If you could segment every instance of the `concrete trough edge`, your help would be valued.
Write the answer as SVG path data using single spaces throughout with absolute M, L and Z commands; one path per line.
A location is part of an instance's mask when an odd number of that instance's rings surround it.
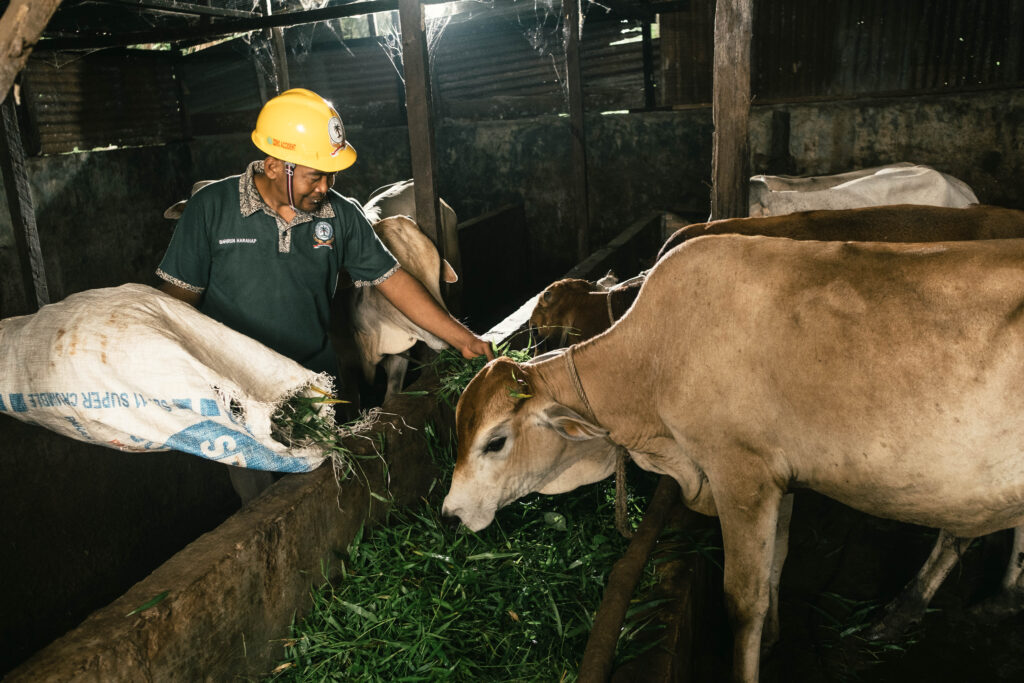
M 411 504 L 426 494 L 436 473 L 426 450 L 422 426 L 433 421 L 444 434 L 452 420 L 450 409 L 434 397 L 438 379 L 426 372 L 408 391 L 429 391 L 428 396 L 399 396 L 382 407 L 382 419 L 364 436 L 346 438 L 345 445 L 361 456 L 363 474 L 338 483 L 329 462 L 311 473 L 287 475 L 213 530 L 199 537 L 106 607 L 94 613 L 8 674 L 4 681 L 219 681 L 266 675 L 283 654 L 283 641 L 293 620 L 301 617 L 311 605 L 310 590 L 328 577 L 336 554 L 344 550 L 364 523 L 373 524 L 383 519 L 389 506 L 370 496 L 391 494 L 395 505 Z M 130 612 L 166 590 L 168 596 L 152 607 L 128 617 Z M 379 437 L 386 441 L 380 458 L 375 450 Z

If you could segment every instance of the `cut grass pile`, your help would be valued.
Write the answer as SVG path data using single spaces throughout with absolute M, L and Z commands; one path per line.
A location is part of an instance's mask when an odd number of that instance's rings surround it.
M 454 446 L 426 428 L 427 448 L 442 473 L 425 508 L 393 511 L 387 525 L 360 533 L 340 560 L 335 579 L 313 592 L 313 609 L 284 642 L 286 659 L 274 669 L 271 681 L 572 681 L 576 674 L 609 571 L 628 545 L 614 530 L 614 484 L 610 480 L 558 496 L 530 496 L 499 511 L 493 524 L 478 534 L 440 519 L 439 499 L 447 490 L 454 461 Z M 620 640 L 620 663 L 640 654 L 638 641 L 632 639 L 640 625 L 627 626 Z M 651 568 L 645 581 L 654 580 Z

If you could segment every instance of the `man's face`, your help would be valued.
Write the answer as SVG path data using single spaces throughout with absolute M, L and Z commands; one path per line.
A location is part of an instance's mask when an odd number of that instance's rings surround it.
M 295 207 L 306 212 L 315 212 L 325 200 L 328 191 L 334 184 L 336 174 L 320 171 L 306 166 L 296 165 L 293 182 L 293 198 Z M 284 182 L 288 182 L 285 177 Z

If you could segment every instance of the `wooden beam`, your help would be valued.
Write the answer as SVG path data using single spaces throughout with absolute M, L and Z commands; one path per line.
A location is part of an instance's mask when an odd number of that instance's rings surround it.
M 14 97 L 8 95 L 0 105 L 0 170 L 3 176 L 18 255 L 21 266 L 24 295 L 30 311 L 34 311 L 50 302 L 48 289 L 27 173 L 25 167 L 25 159 Z
M 349 4 L 319 9 L 277 13 L 271 16 L 258 16 L 214 22 L 202 26 L 113 34 L 94 35 L 82 38 L 57 38 L 40 40 L 38 49 L 59 50 L 88 50 L 144 44 L 215 38 L 236 33 L 244 33 L 276 27 L 290 27 L 345 17 L 358 16 L 378 12 L 398 10 L 398 0 L 363 0 Z M 30 0 L 20 0 L 24 4 Z
M 717 0 L 715 14 L 712 117 L 714 125 L 711 206 L 711 219 L 748 216 L 749 170 L 749 148 L 748 131 L 750 111 L 750 52 L 752 28 L 752 0 Z
M 413 174 L 417 222 L 426 235 L 433 240 L 442 255 L 458 273 L 462 271 L 456 226 L 446 226 L 441 222 L 437 186 L 437 164 L 427 36 L 421 0 L 399 0 L 399 13 L 402 41 L 402 60 L 404 74 L 411 162 Z M 461 280 L 453 285 L 441 285 L 446 289 L 448 306 L 454 312 L 461 311 Z
M 283 28 L 279 27 L 269 28 L 269 40 L 274 68 L 276 95 L 290 88 L 290 81 L 286 47 L 284 37 Z M 272 16 L 272 0 L 266 0 L 265 11 L 266 16 Z
M 655 73 L 653 44 L 651 24 L 648 20 L 642 23 L 642 49 L 643 71 L 644 99 L 644 108 L 650 110 L 656 106 L 656 97 L 655 86 L 656 82 Z
M 12 0 L 0 19 L 0 92 L 6 97 L 14 83 L 16 77 L 23 67 L 36 44 L 43 30 L 62 0 Z
M 245 17 L 255 16 L 252 11 L 216 7 L 190 2 L 181 2 L 174 0 L 102 0 L 107 3 L 137 7 L 141 9 L 150 9 L 173 13 L 200 16 Z
M 581 23 L 580 0 L 564 0 L 562 7 L 563 32 L 565 32 L 566 72 L 569 106 L 569 123 L 572 140 L 571 145 L 572 184 L 571 201 L 577 239 L 577 261 L 583 260 L 589 253 L 589 207 L 584 107 L 580 61 Z

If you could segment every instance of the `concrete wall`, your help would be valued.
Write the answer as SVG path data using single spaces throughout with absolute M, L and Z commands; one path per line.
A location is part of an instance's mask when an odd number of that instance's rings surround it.
M 71 441 L 0 414 L 0 518 L 5 520 L 0 538 L 0 672 L 9 669 L 143 577 L 188 540 L 224 520 L 238 505 L 223 467 L 183 454 L 124 454 Z M 155 283 L 153 271 L 171 234 L 172 224 L 161 217 L 164 208 L 184 196 L 193 181 L 241 172 L 254 155 L 246 134 L 157 148 L 115 150 L 29 160 L 28 170 L 53 297 L 131 281 Z M 791 119 L 790 151 L 797 174 L 833 173 L 897 160 L 930 164 L 969 182 L 983 201 L 1024 209 L 1024 193 L 1019 189 L 1024 163 L 1024 94 L 1019 90 L 955 96 L 787 106 Z M 554 117 L 478 123 L 445 120 L 439 124 L 440 190 L 465 220 L 521 198 L 534 269 L 523 276 L 542 286 L 576 263 L 567 194 L 570 172 L 567 119 Z M 597 247 L 652 209 L 707 215 L 712 133 L 710 110 L 702 109 L 588 117 L 593 245 Z M 338 180 L 338 190 L 362 199 L 378 186 L 410 175 L 405 128 L 353 128 L 348 131 L 360 160 Z M 27 312 L 6 207 L 0 207 L 0 318 Z M 772 107 L 754 110 L 752 125 L 753 173 L 778 171 L 768 166 Z

